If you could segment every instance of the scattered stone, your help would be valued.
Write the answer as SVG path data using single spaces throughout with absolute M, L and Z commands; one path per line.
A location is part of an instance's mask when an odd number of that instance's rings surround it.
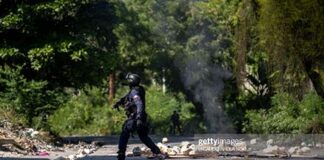
M 195 150 L 195 144 L 191 144 L 189 147 L 190 149 Z
M 142 147 L 141 150 L 141 155 L 150 156 L 153 154 L 150 149 L 146 147 Z
M 253 145 L 257 143 L 257 139 L 251 139 L 250 142 L 251 145 Z
M 296 154 L 299 149 L 299 147 L 297 146 L 293 147 L 291 147 L 288 151 L 289 154 Z
M 132 151 L 133 152 L 133 156 L 141 156 L 141 148 L 139 147 L 134 147 Z
M 247 146 L 246 142 L 242 141 L 241 142 L 235 143 L 234 146 L 235 147 L 237 151 L 246 151 L 247 150 Z
M 316 147 L 321 148 L 322 146 L 322 144 L 320 143 L 316 143 L 315 147 L 316 145 Z
M 301 146 L 306 146 L 306 144 L 307 143 L 303 142 L 302 141 Z
M 279 147 L 278 150 L 277 154 L 286 154 L 286 148 L 284 147 Z
M 70 160 L 75 160 L 76 158 L 76 156 L 74 155 L 69 155 L 67 158 Z
M 168 142 L 168 138 L 164 137 L 162 140 L 162 144 L 163 142 L 164 144 Z
M 279 155 L 283 155 L 287 156 L 289 154 L 286 152 L 286 148 L 284 147 L 280 147 L 276 145 L 272 146 L 269 146 L 263 150 L 264 153 L 269 154 Z M 289 149 L 292 150 L 294 149 Z
M 189 155 L 189 152 L 193 150 L 194 149 L 189 148 L 189 146 L 187 145 L 185 145 L 181 147 L 180 152 L 181 154 L 185 155 Z
M 141 148 L 141 150 L 142 152 L 147 150 L 148 148 L 144 146 L 144 147 Z
M 178 153 L 173 150 L 169 151 L 168 154 L 169 156 L 173 156 L 178 155 L 176 154 Z
M 158 144 L 157 142 L 157 146 L 161 151 L 161 152 L 166 154 L 168 150 L 168 147 L 165 145 L 159 142 Z
M 274 140 L 272 139 L 270 139 L 266 142 L 267 146 L 272 146 L 274 142 Z
M 189 141 L 182 141 L 180 145 L 181 147 L 186 146 L 184 147 L 189 147 L 190 143 Z
M 173 146 L 172 149 L 176 154 L 180 154 L 181 150 L 181 148 L 177 146 Z
M 299 148 L 296 152 L 297 155 L 302 155 L 303 153 L 301 149 Z
M 276 144 L 275 146 L 270 146 L 264 149 L 263 150 L 264 153 L 269 154 L 277 154 L 279 148 Z
M 302 153 L 308 153 L 312 150 L 308 147 L 303 147 L 300 149 Z
M 85 149 L 82 151 L 86 154 L 91 154 L 93 151 L 90 149 Z
M 189 141 L 183 141 L 179 144 L 181 145 L 173 146 L 168 146 L 163 143 L 167 143 L 167 139 L 165 138 L 163 138 L 162 141 L 162 143 L 157 143 L 158 148 L 160 149 L 162 153 L 172 156 L 177 156 L 175 155 L 183 156 L 187 156 L 196 154 L 195 149 L 195 145 L 190 143 Z M 141 151 L 142 153 L 145 152 L 145 148 L 142 148 Z
M 80 158 L 82 158 L 88 156 L 88 155 L 94 153 L 99 147 L 95 144 L 97 143 L 87 144 L 83 142 L 79 142 L 79 144 L 77 145 L 66 145 L 67 148 L 71 148 L 78 149 L 78 152 L 75 154 L 69 155 L 65 157 L 66 159 L 70 160 L 74 160 Z
M 196 153 L 195 150 L 191 150 L 188 154 L 190 155 L 188 156 L 192 156 L 197 154 Z

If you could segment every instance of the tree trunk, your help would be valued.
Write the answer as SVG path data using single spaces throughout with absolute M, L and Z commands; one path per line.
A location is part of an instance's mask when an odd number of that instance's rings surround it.
M 113 73 L 111 73 L 108 78 L 109 86 L 109 92 L 108 99 L 111 104 L 113 100 L 115 95 L 115 85 L 114 87 L 115 81 L 115 74 Z
M 247 4 L 248 6 L 248 0 L 245 0 L 241 2 L 240 7 L 238 12 L 239 16 L 240 22 L 236 28 L 235 29 L 235 41 L 236 53 L 235 58 L 236 64 L 235 69 L 237 85 L 239 88 L 243 88 L 246 77 L 246 69 L 245 71 L 246 63 L 246 59 L 248 50 L 249 36 L 248 31 L 249 23 L 247 22 L 251 21 L 246 19 L 250 18 L 248 16 Z

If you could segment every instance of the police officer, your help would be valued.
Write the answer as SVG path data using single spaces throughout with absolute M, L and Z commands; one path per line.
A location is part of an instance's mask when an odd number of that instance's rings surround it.
M 170 119 L 171 119 L 172 123 L 172 128 L 171 126 L 172 130 L 173 135 L 174 134 L 176 133 L 176 129 L 178 129 L 179 134 L 182 134 L 180 126 L 180 117 L 178 113 L 176 112 L 178 111 L 174 111 Z
M 118 160 L 125 160 L 125 155 L 127 144 L 131 134 L 136 131 L 141 141 L 148 147 L 149 147 L 154 154 L 154 158 L 161 159 L 166 158 L 166 155 L 162 154 L 160 150 L 154 143 L 148 135 L 147 116 L 145 109 L 145 91 L 143 87 L 139 85 L 141 80 L 139 76 L 140 75 L 129 73 L 126 77 L 127 82 L 130 88 L 130 91 L 115 104 L 114 103 L 113 108 L 118 109 L 119 105 L 123 105 L 127 116 L 127 120 L 125 121 L 123 126 L 121 136 L 120 134 L 117 156 Z

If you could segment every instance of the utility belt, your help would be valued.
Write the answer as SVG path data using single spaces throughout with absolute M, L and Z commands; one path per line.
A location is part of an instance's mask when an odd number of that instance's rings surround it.
M 133 133 L 138 129 L 136 125 L 137 118 L 136 120 L 137 114 L 137 107 L 134 101 L 126 100 L 124 104 L 124 109 L 126 114 L 128 118 L 125 122 L 123 128 L 124 129 L 128 130 L 131 134 L 133 138 Z M 140 129 L 147 131 L 145 132 L 148 132 L 147 118 L 147 116 L 145 112 L 143 116 L 141 119 L 142 120 L 144 124 L 143 123 L 143 128 Z
M 137 119 L 135 118 L 129 118 L 125 121 L 123 126 L 123 130 L 126 130 L 130 132 L 132 137 L 134 137 L 134 132 L 136 132 L 136 130 L 141 130 L 142 133 L 145 132 L 148 134 L 149 128 L 148 129 L 148 124 L 146 120 L 146 115 L 145 118 L 144 118 L 142 126 L 139 128 L 138 129 L 137 123 Z
M 134 102 L 128 101 L 127 100 L 124 106 L 124 109 L 126 114 L 129 120 L 131 117 L 131 119 L 135 119 L 136 117 L 137 108 Z

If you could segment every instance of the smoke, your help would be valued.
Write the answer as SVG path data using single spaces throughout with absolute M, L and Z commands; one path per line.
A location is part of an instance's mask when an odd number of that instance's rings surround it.
M 154 33 L 162 37 L 166 40 L 166 45 L 170 45 L 169 49 L 172 48 L 170 52 L 175 52 L 175 57 L 174 64 L 180 71 L 180 76 L 185 88 L 193 94 L 195 101 L 199 102 L 203 105 L 204 117 L 207 123 L 207 129 L 209 133 L 225 133 L 232 132 L 232 125 L 227 116 L 224 110 L 224 106 L 222 101 L 222 97 L 224 88 L 224 81 L 230 77 L 231 73 L 222 68 L 222 62 L 216 62 L 215 60 L 217 56 L 222 56 L 222 50 L 224 47 L 222 43 L 222 35 L 221 31 L 216 32 L 210 30 L 211 26 L 215 24 L 209 22 L 197 21 L 191 16 L 192 20 L 187 27 L 183 27 L 182 22 L 178 22 L 177 17 L 181 20 L 181 12 L 187 14 L 197 9 L 193 7 L 193 4 L 198 1 L 195 0 L 190 1 L 186 0 L 175 1 L 179 8 L 175 14 L 166 13 L 167 3 L 163 0 L 156 0 L 154 6 L 152 7 L 156 14 L 155 18 L 158 22 L 153 30 Z M 181 35 L 177 34 L 184 30 L 184 34 Z
M 222 68 L 220 64 L 213 62 L 213 55 L 215 55 L 215 51 L 220 51 L 217 49 L 213 49 L 207 46 L 212 41 L 212 37 L 206 36 L 200 33 L 190 38 L 189 39 L 184 53 L 178 55 L 175 60 L 175 65 L 179 68 L 180 72 L 181 81 L 182 81 L 186 89 L 190 91 L 194 96 L 195 101 L 200 102 L 203 106 L 204 113 L 204 117 L 207 122 L 207 131 L 210 133 L 225 133 L 232 132 L 232 126 L 225 112 L 224 113 L 222 98 L 224 86 L 224 81 L 230 77 L 231 73 Z

